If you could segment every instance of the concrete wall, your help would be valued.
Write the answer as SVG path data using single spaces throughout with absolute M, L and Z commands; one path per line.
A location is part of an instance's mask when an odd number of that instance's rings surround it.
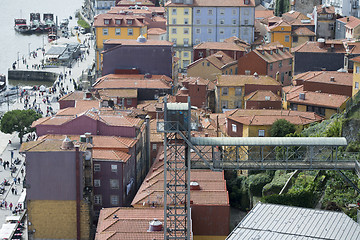
M 55 73 L 43 71 L 19 70 L 8 70 L 8 79 L 11 80 L 17 80 L 28 81 L 26 80 L 33 81 L 48 81 L 52 82 L 56 80 L 59 74 Z
M 348 86 L 339 84 L 330 84 L 318 82 L 305 81 L 303 85 L 304 91 L 309 91 L 313 92 L 320 91 L 323 93 L 335 94 L 344 95 L 351 97 L 352 95 L 352 86 Z
M 294 74 L 297 74 L 309 71 L 319 71 L 323 68 L 326 68 L 327 71 L 336 71 L 344 66 L 344 53 L 334 53 L 330 52 L 324 53 L 302 52 L 295 52 L 294 55 Z M 352 63 L 349 60 L 349 68 Z
M 341 22 L 343 21 L 336 20 L 335 31 L 335 39 L 345 39 L 345 23 Z

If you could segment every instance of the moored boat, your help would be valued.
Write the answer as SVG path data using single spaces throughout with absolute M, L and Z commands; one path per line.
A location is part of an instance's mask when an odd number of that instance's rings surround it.
M 14 28 L 17 32 L 22 33 L 28 33 L 30 28 L 28 27 L 30 26 L 26 24 L 26 19 L 15 19 L 15 24 Z
M 5 90 L 6 88 L 6 76 L 2 74 L 0 74 L 0 92 Z

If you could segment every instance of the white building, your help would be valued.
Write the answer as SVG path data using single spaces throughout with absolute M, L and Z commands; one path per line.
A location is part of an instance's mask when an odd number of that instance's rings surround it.
M 335 13 L 345 17 L 346 16 L 352 16 L 359 17 L 360 15 L 360 10 L 359 5 L 360 0 L 323 0 L 323 4 L 326 3 L 327 5 L 331 5 L 335 7 Z

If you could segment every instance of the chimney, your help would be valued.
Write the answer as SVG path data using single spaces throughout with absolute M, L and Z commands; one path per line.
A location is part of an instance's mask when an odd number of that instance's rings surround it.
M 299 93 L 299 100 L 305 100 L 305 93 Z
M 145 79 L 151 79 L 152 78 L 152 74 L 148 73 L 147 72 L 144 76 Z
M 325 45 L 325 39 L 323 38 L 319 38 L 317 42 L 318 42 L 318 46 L 319 48 L 323 48 Z
M 347 22 L 351 21 L 350 20 L 348 16 L 347 18 Z
M 199 183 L 195 181 L 191 182 L 190 183 L 190 190 L 200 190 L 201 189 Z
M 158 220 L 155 217 L 154 220 L 149 222 L 149 227 L 148 232 L 161 231 L 163 230 L 163 226 L 162 222 Z
M 259 78 L 258 74 L 257 73 L 256 71 L 253 75 L 254 77 L 255 78 Z
M 74 144 L 73 141 L 71 141 L 66 135 L 62 143 L 61 148 L 61 149 L 66 150 L 70 150 L 74 148 Z
M 330 82 L 335 82 L 335 77 L 330 77 Z

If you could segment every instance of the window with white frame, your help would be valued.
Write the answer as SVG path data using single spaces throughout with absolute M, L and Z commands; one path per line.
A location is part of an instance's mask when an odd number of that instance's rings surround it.
M 232 19 L 232 24 L 235 25 L 236 25 L 237 22 L 236 19 Z
M 220 14 L 223 15 L 225 14 L 225 10 L 224 9 L 220 9 Z
M 228 87 L 223 87 L 222 90 L 222 96 L 227 96 L 228 94 Z
M 176 15 L 177 14 L 177 10 L 178 9 L 174 8 L 172 10 L 172 15 Z
M 94 170 L 95 172 L 100 171 L 101 171 L 101 165 L 99 164 L 94 164 Z
M 115 174 L 118 170 L 118 166 L 116 165 L 111 165 L 111 172 L 115 172 Z
M 237 126 L 234 124 L 232 124 L 232 132 L 237 132 Z
M 121 29 L 119 28 L 115 28 L 115 35 L 121 35 Z
M 356 66 L 356 73 L 360 73 L 360 66 Z
M 227 100 L 223 100 L 222 102 L 221 100 L 221 108 L 223 109 L 227 109 L 228 107 L 228 101 Z
M 258 130 L 258 136 L 260 137 L 264 137 L 265 135 L 265 130 Z
M 94 195 L 94 204 L 97 205 L 101 205 L 102 203 L 102 195 Z
M 241 96 L 242 92 L 242 88 L 240 87 L 236 87 L 235 90 L 235 95 L 237 96 Z
M 108 35 L 108 28 L 103 28 L 103 35 Z
M 104 23 L 105 25 L 109 25 L 110 23 L 110 19 L 104 19 Z
M 176 18 L 172 18 L 172 24 L 176 24 Z
M 100 179 L 94 179 L 94 187 L 101 187 L 101 183 Z
M 226 20 L 222 19 L 220 21 L 220 25 L 224 25 L 225 21 Z
M 157 150 L 157 144 L 152 144 L 152 150 Z
M 116 19 L 115 22 L 116 25 L 121 25 L 121 19 Z
M 176 34 L 177 32 L 177 28 L 172 28 L 171 32 L 172 34 Z
M 212 15 L 213 14 L 213 10 L 211 9 L 208 10 L 208 15 Z
M 212 28 L 208 28 L 208 32 L 207 30 L 208 34 L 212 34 Z
M 196 9 L 196 14 L 200 14 L 201 12 L 201 10 L 200 9 Z
M 235 108 L 242 108 L 242 104 L 241 100 L 236 101 L 234 102 Z
M 184 58 L 190 57 L 189 56 L 189 52 L 188 51 L 184 51 L 183 54 Z
M 110 188 L 113 189 L 118 189 L 119 187 L 119 180 L 117 179 L 110 179 Z
M 133 34 L 133 29 L 132 28 L 128 28 L 128 36 L 132 36 Z
M 189 24 L 189 19 L 185 18 L 184 21 L 185 26 L 186 25 Z
M 184 9 L 184 15 L 189 15 L 189 9 Z
M 355 89 L 359 89 L 359 82 L 355 82 Z
M 196 24 L 200 25 L 201 23 L 201 19 L 196 19 Z
M 188 38 L 184 38 L 183 41 L 184 41 L 184 45 L 186 48 L 189 44 L 189 39 Z
M 209 19 L 208 22 L 209 25 L 212 25 L 213 24 L 212 19 Z
M 117 206 L 119 203 L 119 196 L 117 195 L 111 195 L 110 198 L 110 204 L 114 206 Z
M 196 28 L 195 32 L 198 34 L 202 33 L 201 32 L 200 28 Z
M 245 19 L 247 20 L 244 20 L 244 25 L 248 25 L 249 20 Z

